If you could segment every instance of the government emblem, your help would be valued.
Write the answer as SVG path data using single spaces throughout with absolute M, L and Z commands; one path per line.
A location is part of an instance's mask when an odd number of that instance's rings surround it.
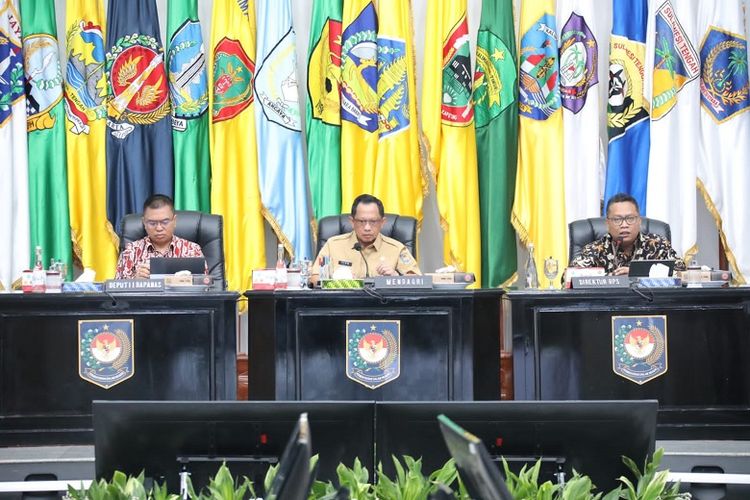
M 72 24 L 67 33 L 68 54 L 66 68 L 65 91 L 65 104 L 66 116 L 71 125 L 70 130 L 77 135 L 90 133 L 89 122 L 106 117 L 106 110 L 103 105 L 107 92 L 107 83 L 104 69 L 105 63 L 105 53 L 101 27 L 79 19 Z
M 644 74 L 645 44 L 634 41 L 621 36 L 612 35 L 610 45 L 609 85 L 608 94 L 608 133 L 611 141 L 623 136 L 627 129 L 648 118 L 648 103 L 644 98 L 643 92 L 644 84 Z
M 12 7 L 2 14 L 7 16 L 9 32 L 0 31 L 0 127 L 4 126 L 9 120 L 12 114 L 12 107 L 24 94 L 24 73 L 21 44 L 21 29 L 19 21 Z
M 378 83 L 380 98 L 380 104 L 378 112 L 380 140 L 409 128 L 411 119 L 409 109 L 410 98 L 408 80 L 408 66 L 405 40 L 385 37 L 378 37 Z
M 613 371 L 620 376 L 641 385 L 665 373 L 668 367 L 667 348 L 667 321 L 665 315 L 655 315 L 651 316 L 613 316 L 612 321 L 612 339 Z
M 521 42 L 519 89 L 519 111 L 522 116 L 536 120 L 545 120 L 560 108 L 561 101 L 558 83 L 559 75 L 557 39 L 555 31 L 555 15 L 544 13 L 530 28 L 522 37 Z
M 516 99 L 514 91 L 517 79 L 517 72 L 513 55 L 501 38 L 489 30 L 483 29 L 478 32 L 476 56 L 477 62 L 474 77 L 474 86 L 473 91 L 475 122 L 477 128 L 484 127 L 503 112 Z
M 175 32 L 170 42 L 167 56 L 170 94 L 172 103 L 173 129 L 179 131 L 184 131 L 186 127 L 185 120 L 195 119 L 201 116 L 206 112 L 208 105 L 208 89 L 205 54 L 201 30 L 199 22 L 192 20 L 186 20 Z
M 106 320 L 79 320 L 78 325 L 79 359 L 79 376 L 83 379 L 104 389 L 108 389 L 132 377 L 135 371 L 134 358 L 134 337 L 133 320 L 115 319 Z
M 598 44 L 584 18 L 573 12 L 563 27 L 560 42 L 560 90 L 562 106 L 576 114 L 584 107 L 589 89 L 598 83 Z
M 676 104 L 679 91 L 688 83 L 699 76 L 701 63 L 696 52 L 678 18 L 670 0 L 666 0 L 658 9 L 655 16 L 655 40 L 653 78 L 653 95 L 651 109 L 652 119 L 657 120 L 666 115 Z
M 295 131 L 301 131 L 301 123 L 298 92 L 297 87 L 296 60 L 294 37 L 294 31 L 290 28 L 284 36 L 276 45 L 261 63 L 254 81 L 255 90 L 258 101 L 265 116 L 268 120 L 288 129 Z
M 400 374 L 400 320 L 378 320 L 374 321 L 354 320 L 347 320 L 346 327 L 346 373 L 348 378 L 371 389 L 375 389 L 398 378 Z
M 442 98 L 441 115 L 443 124 L 451 126 L 466 126 L 472 123 L 474 116 L 472 101 L 472 78 L 468 29 L 465 15 L 459 21 L 452 30 L 444 43 L 443 52 L 444 65 L 442 71 Z
M 358 16 L 343 32 L 342 61 L 341 119 L 348 121 L 369 132 L 375 132 L 378 128 L 378 106 L 379 102 L 377 90 L 377 47 L 376 16 L 373 4 L 369 1 Z
M 308 67 L 308 91 L 311 103 L 312 118 L 331 125 L 340 125 L 341 109 L 340 93 L 341 89 L 341 47 L 342 25 L 340 21 L 328 19 L 324 25 L 319 39 L 311 52 Z
M 252 104 L 253 98 L 252 80 L 255 72 L 255 64 L 248 56 L 238 40 L 229 39 L 225 37 L 214 48 L 213 81 L 213 93 L 214 97 L 212 109 L 212 121 L 215 123 L 227 120 L 235 117 Z
M 23 42 L 24 64 L 26 80 L 27 114 L 28 118 L 27 125 L 28 132 L 52 128 L 55 123 L 55 119 L 50 113 L 53 107 L 59 103 L 62 98 L 62 74 L 58 56 L 58 46 L 56 38 L 46 34 L 35 34 L 25 38 Z
M 701 49 L 700 56 L 703 63 L 700 83 L 701 101 L 703 107 L 709 112 L 716 122 L 721 123 L 748 109 L 748 72 L 747 41 L 741 36 L 712 26 L 704 39 Z
M 170 111 L 168 80 L 164 67 L 162 49 L 155 38 L 149 35 L 133 34 L 119 38 L 106 57 L 105 69 L 112 94 L 108 102 L 108 125 L 117 139 L 124 139 L 133 131 L 136 125 L 150 125 L 156 123 L 168 115 Z

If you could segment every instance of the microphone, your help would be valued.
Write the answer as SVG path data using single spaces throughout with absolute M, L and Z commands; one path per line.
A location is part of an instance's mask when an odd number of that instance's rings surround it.
M 353 249 L 359 252 L 365 265 L 366 271 L 366 276 L 364 277 L 370 277 L 369 266 L 367 261 L 363 253 L 363 250 L 361 245 L 358 241 L 353 245 L 352 249 Z
M 614 249 L 615 269 L 616 269 L 620 267 L 619 256 L 618 258 L 618 253 L 623 241 L 624 241 L 624 237 L 621 235 L 615 239 L 614 244 Z

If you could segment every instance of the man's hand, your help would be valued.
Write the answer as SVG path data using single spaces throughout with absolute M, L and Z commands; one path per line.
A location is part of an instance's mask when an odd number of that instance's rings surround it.
M 621 266 L 614 270 L 612 274 L 614 276 L 627 276 L 629 273 L 629 267 L 627 266 Z
M 150 278 L 150 264 L 149 261 L 138 264 L 136 268 L 135 278 L 139 278 L 148 279 Z
M 395 269 L 391 266 L 382 262 L 381 262 L 379 266 L 377 267 L 376 271 L 378 275 L 389 276 L 394 276 L 398 274 Z

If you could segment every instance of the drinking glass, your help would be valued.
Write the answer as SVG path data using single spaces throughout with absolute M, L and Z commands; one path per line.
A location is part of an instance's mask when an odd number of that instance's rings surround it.
M 551 257 L 544 260 L 544 275 L 548 278 L 549 282 L 549 290 L 556 289 L 554 281 L 558 273 L 558 261 Z

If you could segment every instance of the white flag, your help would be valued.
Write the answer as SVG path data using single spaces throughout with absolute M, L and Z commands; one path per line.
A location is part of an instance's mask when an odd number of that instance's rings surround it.
M 700 121 L 701 135 L 700 140 L 701 160 L 698 167 L 699 186 L 710 212 L 716 221 L 728 259 L 737 281 L 745 284 L 750 276 L 750 204 L 747 199 L 750 192 L 750 173 L 748 169 L 750 158 L 750 116 L 746 112 L 750 106 L 748 68 L 748 57 L 743 8 L 739 0 L 701 0 L 698 19 L 702 42 L 699 49 L 702 65 L 700 81 L 700 100 L 701 104 Z
M 26 101 L 24 91 L 24 74 L 22 52 L 22 36 L 19 12 L 14 0 L 0 0 L 0 211 L 3 215 L 0 219 L 0 281 L 7 289 L 30 264 L 30 247 L 27 156 L 27 142 Z
M 700 62 L 697 51 L 696 4 L 695 0 L 657 0 L 651 4 L 646 47 L 647 92 L 650 91 L 651 113 L 651 139 L 646 206 L 641 209 L 648 217 L 666 221 L 671 225 L 672 244 L 678 254 L 689 258 L 697 252 L 696 176 L 699 153 L 699 90 Z

